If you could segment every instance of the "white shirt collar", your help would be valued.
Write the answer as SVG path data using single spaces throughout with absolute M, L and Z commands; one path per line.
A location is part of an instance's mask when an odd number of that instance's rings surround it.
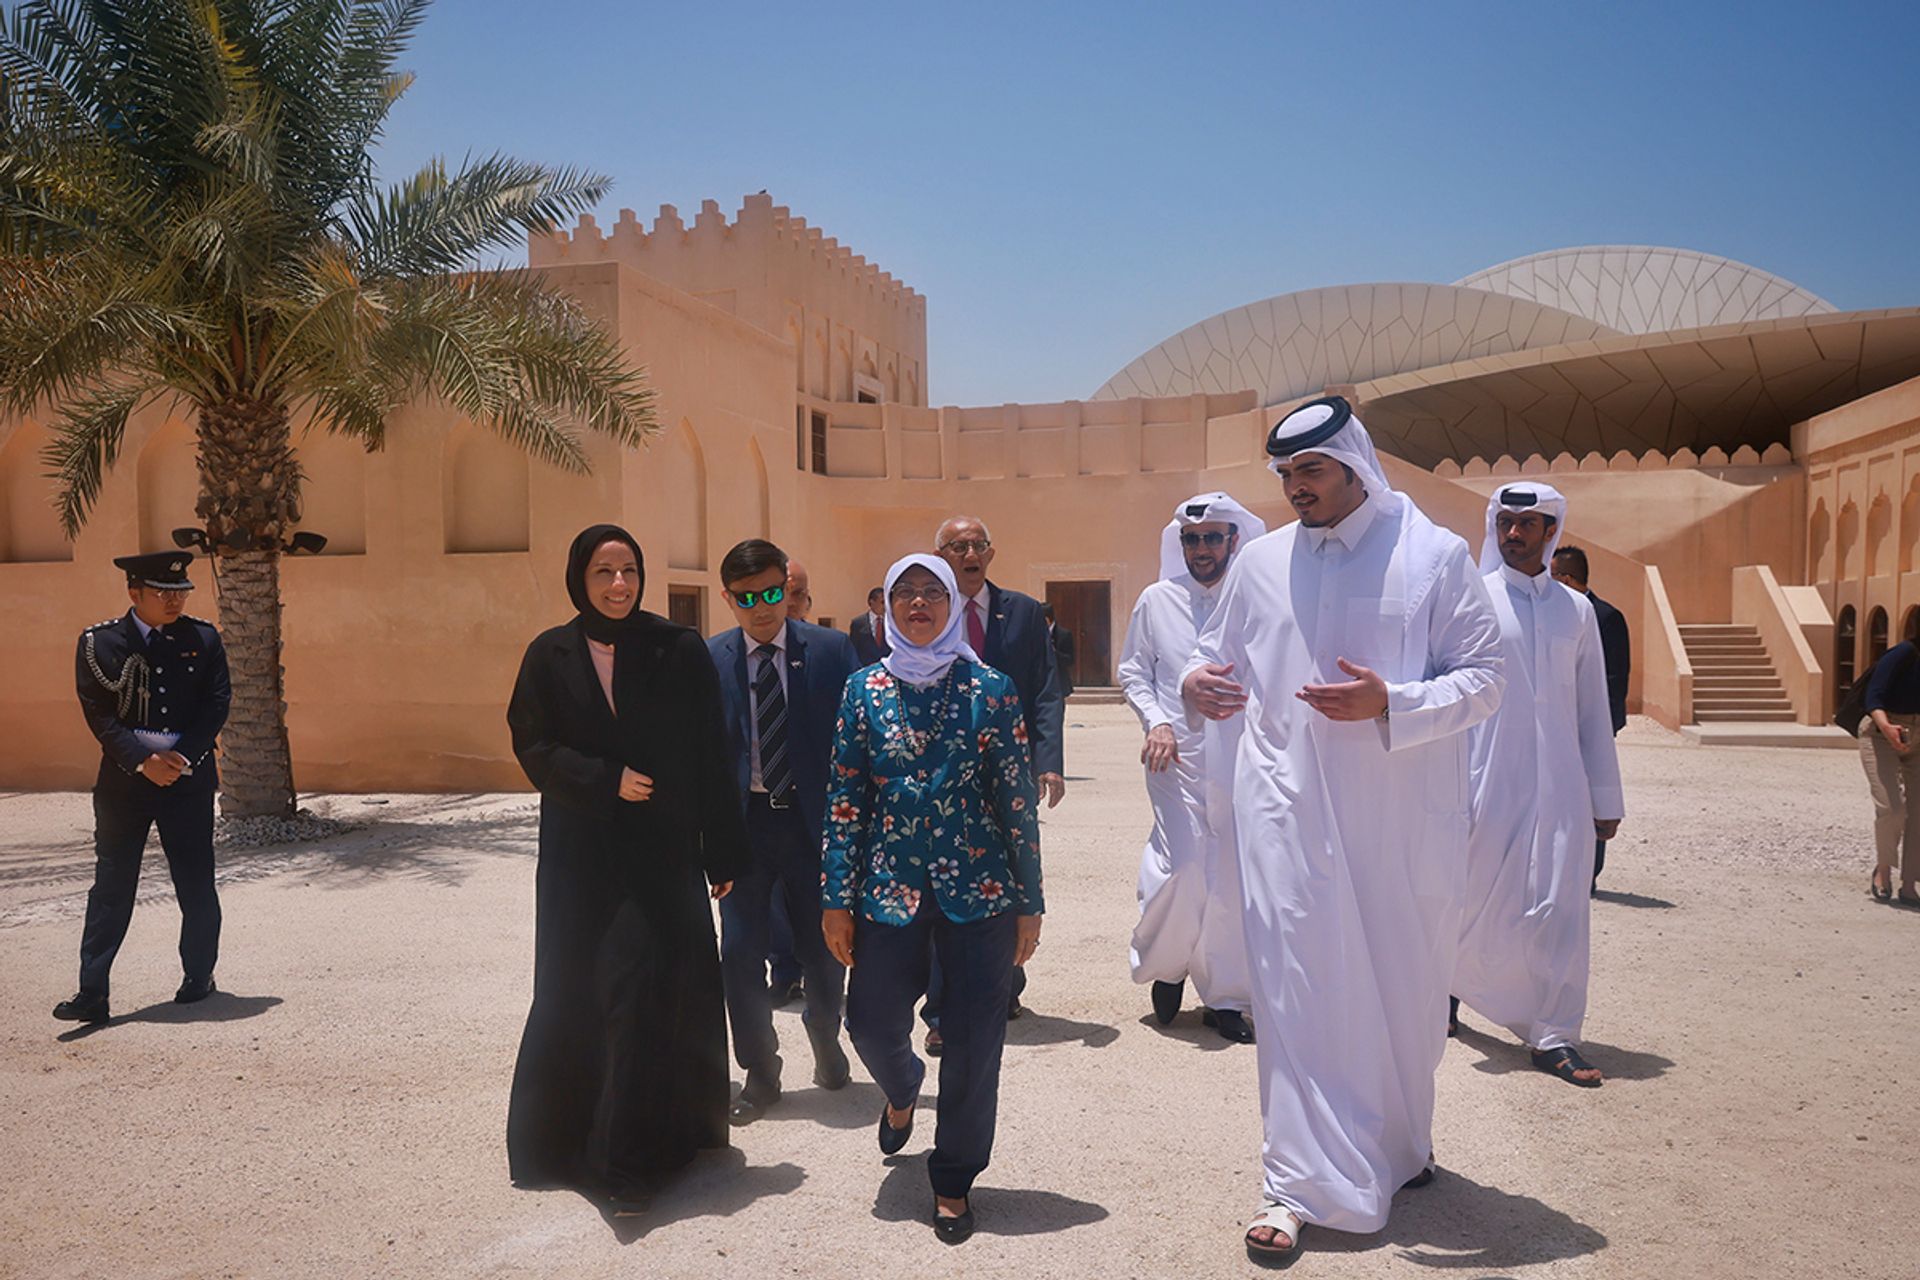
M 1501 572 L 1508 585 L 1527 591 L 1537 598 L 1543 596 L 1555 584 L 1550 574 L 1544 567 L 1539 574 L 1529 576 L 1502 562 Z
M 984 582 L 977 594 L 967 595 L 963 592 L 963 600 L 967 602 L 977 602 L 983 615 L 989 611 L 990 601 L 990 586 Z
M 1333 526 L 1305 526 L 1304 530 L 1314 551 L 1323 550 L 1327 541 L 1333 540 L 1349 551 L 1355 549 L 1377 516 L 1378 505 L 1368 494 L 1357 508 Z
M 136 612 L 130 609 L 129 614 L 139 631 L 143 642 L 147 641 L 155 628 L 145 623 Z

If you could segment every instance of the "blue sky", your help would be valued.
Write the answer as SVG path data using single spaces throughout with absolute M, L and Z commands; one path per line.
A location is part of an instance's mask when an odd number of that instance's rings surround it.
M 928 296 L 932 402 L 974 404 L 1082 398 L 1147 347 L 1208 314 L 1296 288 L 1373 281 L 1450 281 L 1512 256 L 1590 242 L 1668 244 L 1724 255 L 1775 271 L 1846 309 L 1920 304 L 1920 4 L 1446 3 L 808 5 L 441 0 L 405 59 L 420 80 L 396 110 L 380 163 L 392 180 L 431 156 L 493 151 L 604 171 L 616 184 L 602 218 L 674 202 L 688 218 L 707 197 L 729 210 L 759 188 Z

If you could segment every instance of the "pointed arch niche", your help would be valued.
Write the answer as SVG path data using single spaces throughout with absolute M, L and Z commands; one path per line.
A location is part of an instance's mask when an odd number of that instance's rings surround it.
M 323 555 L 365 554 L 366 548 L 366 450 L 356 439 L 314 428 L 301 436 L 296 453 L 303 476 L 298 529 L 321 534 L 328 539 Z
M 447 553 L 526 552 L 530 546 L 529 458 L 523 451 L 473 422 L 462 422 L 446 434 L 443 458 L 443 512 L 444 546 Z
M 771 540 L 770 503 L 770 487 L 768 470 L 757 439 L 751 439 L 749 443 L 749 451 L 752 463 L 755 486 L 755 501 L 754 512 L 756 537 Z
M 172 416 L 149 437 L 139 455 L 137 467 L 137 504 L 140 551 L 144 553 L 173 550 L 172 529 L 201 524 L 195 509 L 199 495 L 195 429 L 184 419 Z
M 668 568 L 705 571 L 707 565 L 707 476 L 703 450 L 689 421 L 683 418 L 665 442 L 661 460 L 662 492 L 669 513 Z
M 73 548 L 60 529 L 57 512 L 52 503 L 52 484 L 45 476 L 41 454 L 52 434 L 36 420 L 22 420 L 5 440 L 0 442 L 0 562 L 24 563 L 71 561 Z

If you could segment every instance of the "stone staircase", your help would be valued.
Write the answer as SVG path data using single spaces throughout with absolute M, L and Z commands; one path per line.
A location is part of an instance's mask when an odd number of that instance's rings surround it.
M 1724 624 L 1683 624 L 1678 628 L 1693 672 L 1693 721 L 1699 724 L 1730 722 L 1793 722 L 1796 716 L 1784 686 L 1770 660 L 1756 627 Z

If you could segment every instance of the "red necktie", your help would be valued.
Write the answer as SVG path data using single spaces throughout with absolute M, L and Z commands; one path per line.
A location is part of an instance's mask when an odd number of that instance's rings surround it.
M 976 656 L 984 660 L 984 652 L 986 645 L 983 612 L 978 600 L 968 600 L 966 621 L 970 646 L 972 647 Z

